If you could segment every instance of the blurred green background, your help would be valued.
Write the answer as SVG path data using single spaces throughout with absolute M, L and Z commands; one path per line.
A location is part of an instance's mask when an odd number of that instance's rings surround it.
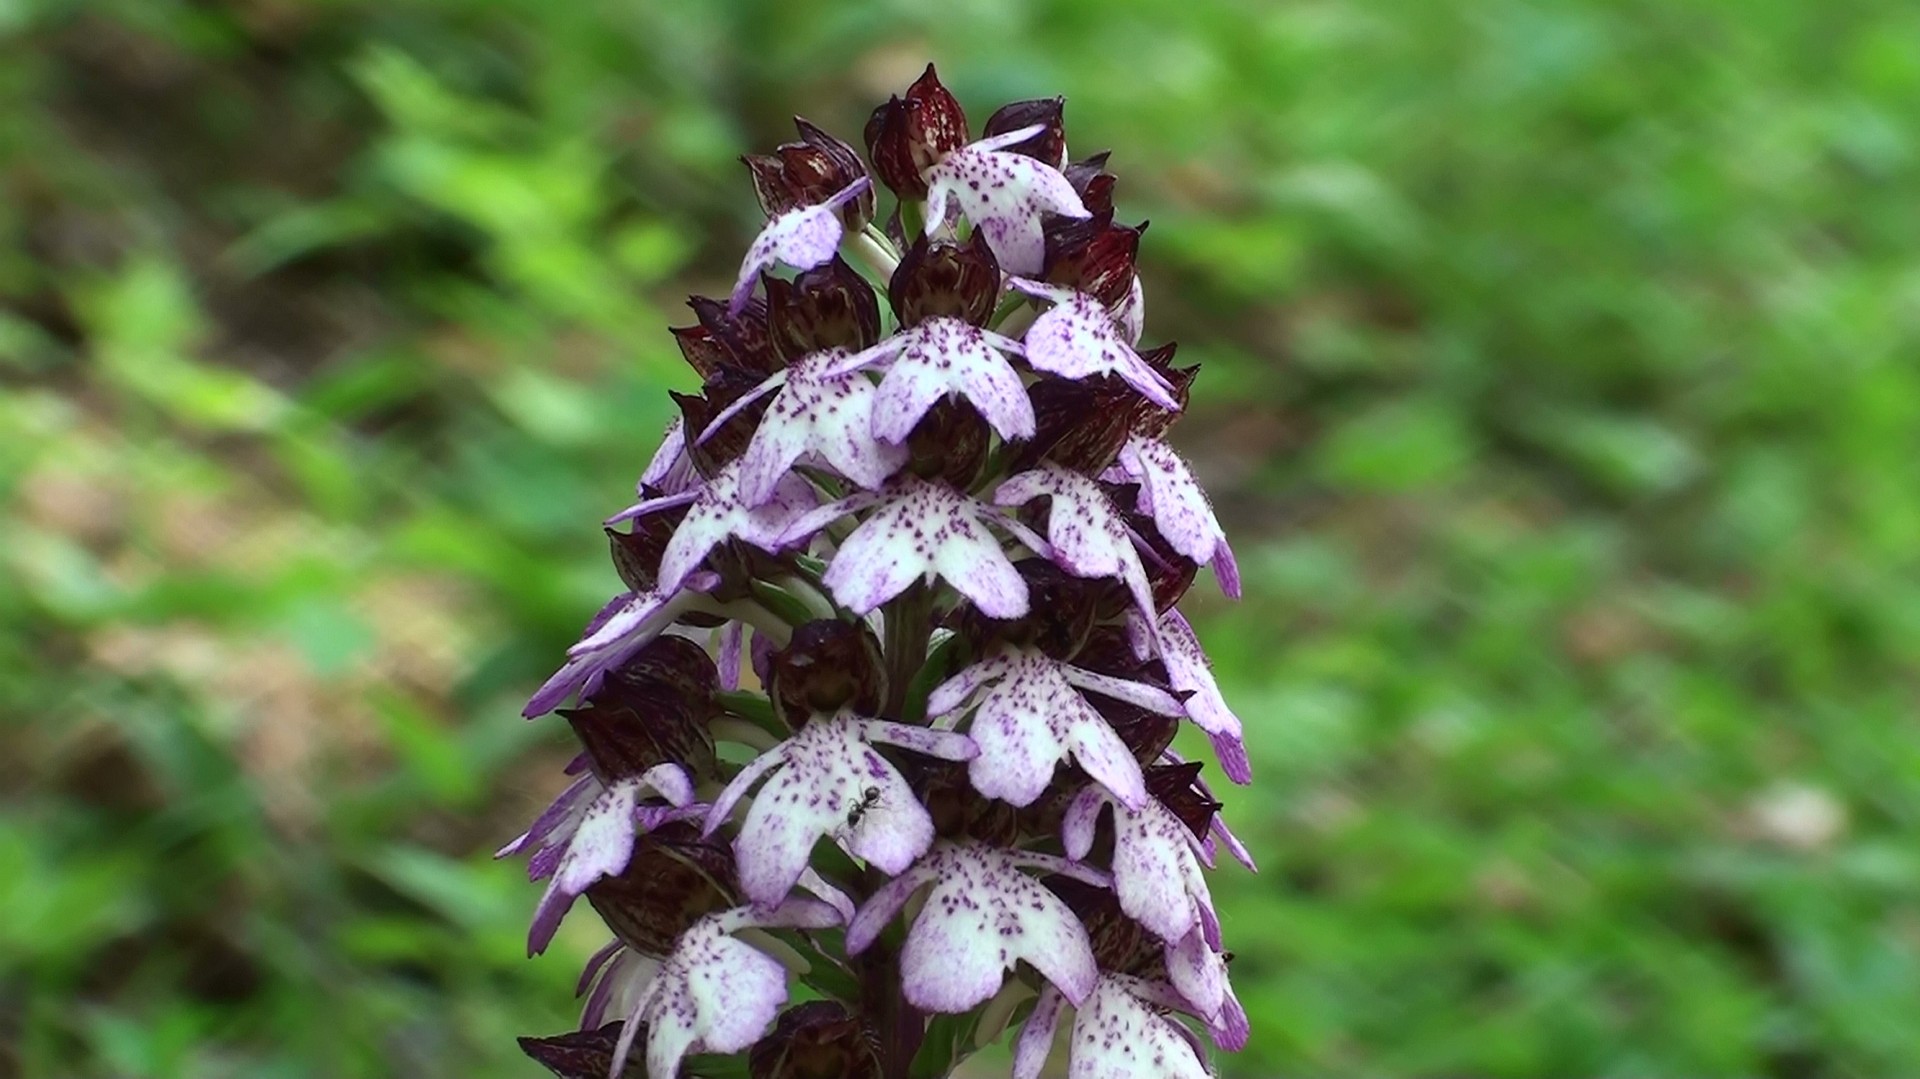
M 1148 217 L 1149 335 L 1206 364 L 1180 443 L 1212 486 L 1246 568 L 1248 601 L 1227 606 L 1204 580 L 1190 602 L 1250 738 L 1258 779 L 1226 811 L 1264 863 L 1216 880 L 1256 1037 L 1229 1076 L 1885 1076 L 1920 1074 L 1920 481 L 1920 9 L 1909 3 L 1781 0 L 1191 0 L 796 4 L 767 0 L 0 0 L 0 1044 L 0 1074 L 40 1077 L 535 1077 L 512 1038 L 573 1022 L 572 978 L 600 935 L 580 917 L 541 962 L 521 956 L 534 886 L 487 856 L 555 790 L 566 732 L 516 710 L 614 584 L 596 521 L 625 502 L 687 373 L 664 329 L 688 291 L 721 292 L 758 219 L 738 154 L 782 141 L 795 111 L 855 138 L 867 109 L 933 58 L 979 122 L 1001 100 L 1065 92 L 1074 149 L 1115 148 L 1123 218 Z

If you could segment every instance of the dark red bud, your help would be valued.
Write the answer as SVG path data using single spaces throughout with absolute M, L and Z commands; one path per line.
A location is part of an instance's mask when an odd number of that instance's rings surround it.
M 524 1053 L 560 1079 L 609 1079 L 615 1052 L 624 1023 L 616 1020 L 590 1032 L 583 1030 L 545 1038 L 519 1037 L 518 1042 Z M 617 1079 L 644 1079 L 646 1067 L 644 1053 L 631 1054 Z M 644 1029 L 636 1043 L 645 1045 Z
M 609 540 L 612 560 L 617 573 L 630 590 L 638 592 L 650 590 L 655 582 L 659 563 L 672 536 L 687 513 L 687 507 L 675 507 L 634 518 L 630 532 L 622 532 L 611 526 L 603 528 Z
M 696 468 L 704 475 L 711 476 L 744 452 L 772 400 L 770 393 L 739 411 L 714 432 L 708 433 L 708 425 L 730 405 L 764 380 L 763 376 L 741 368 L 725 366 L 708 378 L 699 396 L 670 391 L 670 395 L 681 408 L 688 452 Z
M 1072 577 L 1047 558 L 1036 556 L 1019 560 L 1014 566 L 1029 588 L 1030 614 L 1017 619 L 998 620 L 987 617 L 970 606 L 959 609 L 951 627 L 975 644 L 976 650 L 984 653 L 992 642 L 1003 641 L 1022 646 L 1034 646 L 1050 656 L 1065 662 L 1078 652 L 1107 602 L 1108 594 L 1116 591 L 1124 603 L 1125 585 L 1112 579 Z
M 966 116 L 960 105 L 939 81 L 934 66 L 930 63 L 924 73 L 908 90 L 905 97 L 895 97 L 875 110 L 864 129 L 865 140 L 876 176 L 901 198 L 925 199 L 928 189 L 923 175 L 925 170 L 968 141 Z
M 948 399 L 936 402 L 908 437 L 909 470 L 923 478 L 944 480 L 949 486 L 959 490 L 967 490 L 984 464 L 990 448 L 990 427 L 969 401 Z
M 585 748 L 594 772 L 604 782 L 640 775 L 657 764 L 674 763 L 688 768 L 697 779 L 713 775 L 714 749 L 708 723 L 718 710 L 714 697 L 718 687 L 717 670 L 711 658 L 697 645 L 681 637 L 661 637 L 641 649 L 634 657 L 608 675 L 581 708 L 560 710 Z
M 1199 760 L 1180 764 L 1149 767 L 1144 772 L 1147 789 L 1198 837 L 1205 836 L 1215 816 L 1223 804 L 1203 794 L 1196 785 L 1196 779 L 1204 764 Z
M 767 296 L 770 333 L 775 351 L 787 362 L 812 352 L 839 347 L 855 353 L 876 343 L 881 333 L 877 298 L 871 286 L 837 254 L 829 263 L 801 273 L 790 283 L 771 276 L 762 276 Z
M 741 158 L 751 171 L 757 198 L 769 218 L 803 206 L 818 205 L 869 173 L 863 161 L 852 146 L 801 118 L 794 119 L 802 140 L 779 145 L 772 155 L 749 155 Z M 875 199 L 871 186 L 839 211 L 845 227 L 856 231 L 862 228 L 874 217 Z
M 1069 164 L 1061 171 L 1080 196 L 1084 206 L 1093 215 L 1111 215 L 1113 211 L 1113 193 L 1117 177 L 1105 169 L 1111 153 L 1103 151 L 1082 161 Z
M 790 727 L 797 728 L 813 715 L 834 713 L 847 706 L 863 716 L 876 716 L 885 698 L 886 682 L 878 644 L 864 626 L 835 619 L 822 619 L 796 628 L 788 645 L 773 654 L 770 667 L 772 700 Z
M 1176 342 L 1168 342 L 1162 346 L 1139 353 L 1143 360 L 1168 380 L 1174 397 L 1183 412 L 1189 400 L 1191 388 L 1200 369 L 1199 365 L 1182 368 L 1174 368 L 1171 362 L 1177 349 Z M 1150 438 L 1160 438 L 1181 415 L 1182 411 L 1168 411 L 1140 397 L 1134 404 L 1131 429 L 1134 434 Z
M 730 844 L 722 835 L 702 840 L 696 823 L 675 821 L 638 836 L 628 867 L 617 876 L 603 878 L 588 888 L 586 897 L 616 937 L 639 953 L 658 956 L 668 954 L 679 936 L 701 916 L 734 906 L 738 883 Z
M 916 795 L 927 808 L 937 835 L 954 839 L 968 838 L 992 845 L 1012 845 L 1020 833 L 1019 810 L 1006 802 L 979 794 L 969 781 L 967 765 L 938 761 L 910 764 L 907 772 Z
M 1041 125 L 1044 129 L 1033 137 L 1002 149 L 1032 157 L 1056 169 L 1065 164 L 1066 144 L 1063 115 L 1064 97 L 1013 102 L 1000 108 L 988 120 L 983 129 L 982 139 L 1012 132 L 1034 125 Z
M 1045 229 L 1046 252 L 1043 276 L 1048 282 L 1079 290 L 1093 296 L 1108 307 L 1114 306 L 1127 296 L 1135 276 L 1139 241 L 1145 226 L 1131 227 L 1112 224 L 1109 214 L 1085 219 L 1059 218 Z
M 687 301 L 699 321 L 697 326 L 670 329 L 689 364 L 704 380 L 724 365 L 734 367 L 767 376 L 780 369 L 781 363 L 768 338 L 768 319 L 766 306 L 758 299 L 749 300 L 738 315 L 728 315 L 726 301 L 694 296 Z
M 1062 875 L 1043 877 L 1043 883 L 1066 903 L 1087 931 L 1099 969 L 1120 972 L 1130 972 L 1140 957 L 1150 949 L 1158 951 L 1157 942 L 1134 920 L 1121 911 L 1117 897 L 1113 891 Z
M 1104 374 L 1084 379 L 1043 378 L 1028 389 L 1036 417 L 1036 436 L 1022 447 L 1014 471 L 1026 469 L 1044 459 L 1083 474 L 1096 476 L 1112 465 L 1129 433 L 1137 392 L 1115 376 Z
M 878 1034 L 866 1020 L 851 1013 L 838 1001 L 817 1000 L 800 1004 L 781 1014 L 772 1031 L 753 1045 L 748 1054 L 748 1072 L 751 1079 L 882 1079 Z
M 981 327 L 988 324 L 1001 293 L 1000 269 L 982 230 L 976 230 L 965 244 L 918 237 L 909 248 L 889 281 L 888 299 L 902 327 L 912 327 L 931 317 L 955 317 Z

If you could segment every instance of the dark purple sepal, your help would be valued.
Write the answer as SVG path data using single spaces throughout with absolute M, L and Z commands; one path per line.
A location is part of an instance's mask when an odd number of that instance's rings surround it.
M 686 506 L 675 506 L 664 510 L 639 516 L 632 521 L 631 531 L 622 531 L 612 526 L 603 527 L 609 542 L 611 559 L 617 573 L 630 591 L 649 592 L 655 583 L 660 562 L 674 531 L 687 514 Z
M 617 1077 L 613 1076 L 612 1068 L 616 1047 L 624 1024 L 616 1020 L 595 1030 L 582 1030 L 545 1038 L 519 1037 L 518 1043 L 525 1054 L 560 1079 L 646 1079 L 645 1056 L 631 1056 Z M 637 1041 L 644 1045 L 645 1036 L 643 1032 Z
M 1055 97 L 1014 102 L 1001 107 L 987 120 L 982 132 L 983 139 L 1020 130 L 1037 124 L 1044 129 L 1027 140 L 1001 148 L 1006 152 L 1018 153 L 1031 157 L 1057 169 L 1063 165 L 1066 152 L 1066 141 L 1063 116 L 1064 97 Z
M 1080 651 L 1113 592 L 1116 614 L 1128 602 L 1124 584 L 1111 580 L 1070 576 L 1049 558 L 1035 556 L 1016 562 L 1015 567 L 1027 584 L 1030 597 L 1030 614 L 1021 618 L 1006 620 L 989 618 L 970 606 L 958 609 L 949 624 L 971 644 L 975 654 L 985 655 L 996 641 L 1036 647 L 1048 655 L 1064 662 Z
M 748 1050 L 748 1073 L 751 1079 L 881 1079 L 880 1042 L 872 1025 L 837 1001 L 820 1000 L 803 1003 L 782 1013 L 771 1031 Z
M 1086 209 L 1095 216 L 1111 215 L 1114 209 L 1113 198 L 1116 177 L 1105 169 L 1111 152 L 1103 151 L 1081 161 L 1068 164 L 1063 170 L 1063 174 L 1079 195 Z
M 1005 802 L 979 794 L 972 786 L 965 765 L 939 761 L 912 763 L 906 772 L 916 793 L 927 809 L 938 837 L 954 840 L 971 839 L 992 845 L 1009 846 L 1015 843 L 1021 831 L 1019 810 Z
M 968 143 L 968 128 L 963 108 L 939 81 L 933 64 L 929 64 L 922 76 L 911 85 L 904 97 L 894 97 L 874 111 L 865 126 L 864 137 L 875 175 L 902 199 L 924 199 L 929 191 L 923 172 L 947 154 Z
M 916 237 L 889 281 L 887 297 L 903 329 L 915 326 L 929 318 L 943 316 L 958 318 L 977 326 L 987 326 L 1002 290 L 1000 268 L 982 231 L 975 231 L 966 243 Z
M 1204 764 L 1199 761 L 1190 761 L 1179 764 L 1162 765 L 1146 768 L 1144 775 L 1149 793 L 1163 804 L 1198 838 L 1204 838 L 1222 804 L 1201 791 L 1195 781 Z
M 848 264 L 837 255 L 826 264 L 800 273 L 790 283 L 766 274 L 762 279 L 767 297 L 769 331 L 774 351 L 788 363 L 806 354 L 837 347 L 856 353 L 878 342 L 881 328 L 878 301 L 872 287 Z
M 909 456 L 908 470 L 925 479 L 942 480 L 955 490 L 968 490 L 986 461 L 991 444 L 991 428 L 977 410 L 967 401 L 949 399 L 935 403 L 915 426 L 907 441 Z
M 704 383 L 700 394 L 692 395 L 669 391 L 671 397 L 681 409 L 687 440 L 687 451 L 695 466 L 704 475 L 710 477 L 745 452 L 772 400 L 771 395 L 764 396 L 726 419 L 716 431 L 708 432 L 709 423 L 734 402 L 760 385 L 764 377 L 742 368 L 729 365 L 719 368 Z
M 1042 277 L 1045 281 L 1086 293 L 1110 308 L 1118 304 L 1127 296 L 1135 277 L 1139 243 L 1147 223 L 1134 227 L 1113 224 L 1110 214 L 1100 214 L 1084 219 L 1057 218 L 1045 228 L 1046 254 Z
M 1176 342 L 1170 341 L 1162 345 L 1138 352 L 1142 359 L 1157 372 L 1166 378 L 1175 399 L 1184 410 L 1190 398 L 1190 391 L 1200 369 L 1198 364 L 1178 369 L 1171 364 L 1178 347 Z M 1133 434 L 1149 438 L 1161 438 L 1182 413 L 1163 409 L 1144 399 L 1139 399 L 1133 404 L 1131 430 Z
M 1107 373 L 1083 379 L 1044 377 L 1028 388 L 1036 420 L 1036 434 L 1018 453 L 1010 472 L 1016 474 L 1047 460 L 1084 475 L 1098 476 L 1113 464 L 1131 429 L 1134 404 L 1140 396 L 1122 380 Z
M 701 917 L 737 905 L 738 885 L 731 844 L 722 836 L 702 840 L 697 824 L 675 820 L 637 837 L 628 867 L 617 876 L 601 878 L 587 889 L 586 897 L 614 935 L 632 949 L 644 955 L 661 956 L 670 953 L 678 936 Z
M 622 666 L 609 673 L 580 708 L 558 710 L 574 729 L 596 774 L 605 783 L 638 776 L 660 763 L 674 763 L 688 769 L 697 780 L 714 776 L 714 744 L 707 725 L 719 710 L 714 698 L 718 687 L 717 668 L 704 650 L 684 637 L 663 636 L 646 645 Z
M 749 167 L 759 204 L 770 218 L 798 208 L 820 204 L 869 173 L 864 162 L 852 146 L 800 117 L 793 118 L 801 141 L 780 144 L 771 155 L 744 155 L 741 160 Z M 844 227 L 857 231 L 873 219 L 876 199 L 870 186 L 839 210 Z
M 783 366 L 769 339 L 768 312 L 764 303 L 757 299 L 749 300 L 737 315 L 729 315 L 726 301 L 693 295 L 687 302 L 698 320 L 694 327 L 670 328 L 687 362 L 706 380 L 724 365 L 739 368 L 760 377 L 771 374 Z
M 1087 931 L 1097 963 L 1103 971 L 1131 972 L 1145 962 L 1157 961 L 1161 948 L 1141 925 L 1122 911 L 1117 898 L 1111 890 L 1062 875 L 1052 875 L 1042 879 L 1045 885 L 1068 904 Z
M 863 625 L 836 619 L 821 619 L 796 628 L 788 645 L 774 652 L 769 665 L 770 696 L 777 710 L 790 728 L 797 729 L 815 714 L 831 715 L 846 707 L 863 716 L 876 717 L 886 696 L 887 685 L 878 642 Z

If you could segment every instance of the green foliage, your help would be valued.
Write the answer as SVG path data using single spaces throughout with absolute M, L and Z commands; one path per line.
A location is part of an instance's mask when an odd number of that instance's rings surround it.
M 848 134 L 930 54 L 969 106 L 1064 91 L 1077 150 L 1116 147 L 1124 217 L 1147 217 L 1150 326 L 1208 367 L 1184 437 L 1240 544 L 1249 601 L 1195 612 L 1251 741 L 1258 784 L 1224 794 L 1263 872 L 1224 870 L 1217 888 L 1256 1038 L 1228 1075 L 1901 1075 L 1920 1069 L 1920 738 L 1911 722 L 1920 643 L 1920 291 L 1911 238 L 1920 234 L 1920 10 L 1894 3 L 1394 3 L 715 3 L 17 1 L 0 5 L 0 480 L 0 878 L 0 1068 L 34 1076 L 532 1076 L 512 1036 L 565 1029 L 577 963 L 600 942 L 581 924 L 536 963 L 520 953 L 535 888 L 488 857 L 552 791 L 565 739 L 517 707 L 614 583 L 594 521 L 619 507 L 688 377 L 663 330 L 685 290 L 721 291 L 756 215 L 736 154 L 781 140 L 794 110 Z

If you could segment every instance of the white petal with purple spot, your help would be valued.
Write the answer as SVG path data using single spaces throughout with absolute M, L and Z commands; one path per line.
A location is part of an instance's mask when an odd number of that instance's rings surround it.
M 1090 215 L 1074 188 L 1058 170 L 1030 157 L 1001 150 L 1041 131 L 1035 126 L 980 141 L 953 151 L 926 171 L 928 194 L 926 221 L 929 236 L 947 222 L 949 202 L 983 233 L 1003 271 L 1014 274 L 1039 273 L 1044 263 L 1043 213 L 1084 219 Z
M 1169 609 L 1159 621 L 1159 638 L 1170 681 L 1175 691 L 1188 694 L 1185 705 L 1188 716 L 1209 737 L 1224 772 L 1235 783 L 1248 783 L 1251 778 L 1251 769 L 1244 745 L 1242 723 L 1229 707 L 1219 690 L 1208 661 L 1190 625 L 1178 611 Z
M 838 208 L 867 190 L 871 180 L 863 176 L 818 205 L 797 208 L 773 218 L 751 244 L 741 267 L 729 307 L 730 314 L 737 315 L 744 306 L 761 271 L 781 263 L 803 271 L 829 262 L 837 251 L 844 231 Z
M 962 1013 L 988 1000 L 1000 989 L 1005 973 L 1024 959 L 1072 1000 L 1083 1000 L 1098 975 L 1088 936 L 1070 907 L 1021 868 L 1024 864 L 1055 871 L 1058 860 L 993 848 L 944 844 L 937 847 L 911 869 L 877 890 L 849 927 L 846 942 L 850 954 L 863 951 L 920 886 L 932 880 L 933 886 L 908 932 L 901 959 L 904 996 L 918 1008 L 941 1013 Z
M 707 820 L 709 834 L 725 819 L 750 786 L 778 766 L 752 803 L 735 844 L 741 887 L 749 899 L 763 906 L 781 901 L 805 872 L 814 846 L 821 837 L 830 837 L 844 849 L 891 875 L 900 873 L 926 851 L 933 838 L 932 821 L 901 774 L 868 743 L 894 743 L 950 760 L 967 760 L 975 750 L 964 736 L 843 715 L 810 720 L 794 737 L 767 752 L 732 781 L 715 802 Z
M 1076 380 L 1107 373 L 1120 377 L 1152 403 L 1173 412 L 1180 407 L 1167 380 L 1136 353 L 1104 306 L 1087 294 L 1017 278 L 1010 283 L 1030 295 L 1053 301 L 1053 306 L 1036 319 L 1023 338 L 1028 363 L 1036 369 Z
M 993 512 L 981 503 L 942 484 L 907 476 L 890 486 L 880 507 L 852 533 L 836 554 L 823 579 L 836 600 L 856 614 L 866 615 L 919 580 L 942 577 L 990 617 L 1005 619 L 1026 614 L 1029 590 L 985 522 Z
M 1134 435 L 1124 445 L 1117 460 L 1121 472 L 1140 485 L 1137 508 L 1153 520 L 1160 535 L 1179 554 L 1200 565 L 1214 564 L 1224 590 L 1237 599 L 1239 591 L 1237 573 L 1233 566 L 1232 555 L 1224 533 L 1206 495 L 1185 461 L 1162 440 Z
M 1122 802 L 1136 806 L 1147 800 L 1143 777 L 1137 761 L 1108 723 L 1074 689 L 1067 668 L 1037 651 L 1008 649 L 959 673 L 931 694 L 927 711 L 949 725 L 960 720 L 962 707 L 978 692 L 968 730 L 980 753 L 969 765 L 969 778 L 977 792 L 1020 806 L 1030 805 L 1046 790 L 1060 761 L 1070 758 Z
M 834 349 L 806 355 L 787 368 L 785 380 L 740 460 L 739 496 L 747 505 L 756 505 L 773 494 L 777 482 L 795 462 L 804 458 L 822 463 L 864 488 L 877 488 L 907 460 L 905 448 L 879 441 L 873 433 L 876 390 L 874 383 L 861 372 L 835 373 L 834 366 L 847 358 L 845 351 Z
M 744 928 L 779 925 L 818 928 L 839 924 L 839 914 L 823 902 L 798 900 L 766 913 L 739 908 L 702 918 L 680 935 L 675 947 L 634 1001 L 615 1049 L 612 1074 L 621 1074 L 635 1037 L 642 1028 L 647 1030 L 646 1062 L 649 1076 L 676 1077 L 682 1059 L 690 1052 L 734 1053 L 753 1045 L 772 1023 L 788 996 L 786 969 L 775 959 L 730 935 Z
M 1035 433 L 1035 416 L 1024 383 L 1001 351 L 1020 352 L 1020 344 L 952 317 L 934 317 L 904 331 L 856 358 L 864 364 L 890 358 L 873 410 L 873 434 L 882 441 L 897 444 L 905 441 L 925 414 L 939 401 L 950 396 L 966 397 L 1004 440 L 1027 439 Z

